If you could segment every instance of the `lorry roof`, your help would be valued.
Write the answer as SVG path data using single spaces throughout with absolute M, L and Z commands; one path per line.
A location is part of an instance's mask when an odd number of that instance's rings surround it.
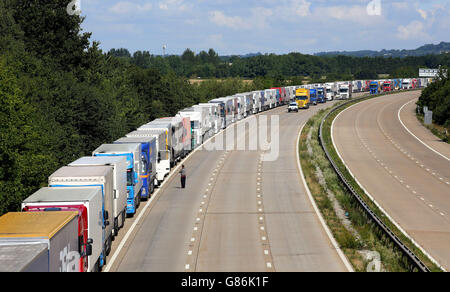
M 80 187 L 74 188 L 66 187 L 56 188 L 48 187 L 44 187 L 39 190 L 23 201 L 24 204 L 31 203 L 70 202 L 83 202 L 90 201 L 98 195 L 102 195 L 101 187 Z
M 110 154 L 119 153 L 128 153 L 136 151 L 138 151 L 140 144 L 136 143 L 131 143 L 133 144 L 104 144 L 102 145 L 93 152 L 96 153 L 100 154 L 105 153 L 112 153 Z
M 101 156 L 88 156 L 86 157 L 82 157 L 75 161 L 69 164 L 69 166 L 91 165 L 108 165 L 117 164 L 122 162 L 126 163 L 126 157 L 114 156 L 105 157 Z
M 151 143 L 157 140 L 156 139 L 155 137 L 124 137 L 115 141 L 115 142 L 122 143 Z
M 34 243 L 26 244 L 21 244 L 19 245 L 11 243 L 11 244 L 0 245 L 0 272 L 20 272 L 25 270 L 33 260 L 37 258 L 41 255 L 48 252 L 48 246 L 46 243 L 32 244 Z
M 61 168 L 54 173 L 49 177 L 49 180 L 61 177 L 61 178 L 70 177 L 101 177 L 105 176 L 109 173 L 108 172 L 112 171 L 112 166 L 82 166 L 74 167 L 66 166 Z
M 128 134 L 127 135 L 127 136 L 132 137 L 139 137 L 150 136 L 161 135 L 165 135 L 166 133 L 166 131 L 161 129 L 148 129 L 144 130 L 140 130 L 134 131 Z
M 8 213 L 0 217 L 0 238 L 39 238 L 50 239 L 60 230 L 71 221 L 78 216 L 78 212 L 21 212 L 17 213 Z

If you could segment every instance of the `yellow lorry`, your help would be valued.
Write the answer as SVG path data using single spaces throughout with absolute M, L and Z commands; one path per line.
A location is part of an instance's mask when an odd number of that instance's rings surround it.
M 299 109 L 304 109 L 304 108 L 308 109 L 310 104 L 310 93 L 309 89 L 301 88 L 300 88 L 296 90 L 296 95 L 295 99 Z

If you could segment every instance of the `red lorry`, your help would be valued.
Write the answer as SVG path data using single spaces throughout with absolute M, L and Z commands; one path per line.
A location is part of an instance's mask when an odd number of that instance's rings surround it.
M 383 84 L 383 92 L 389 92 L 394 91 L 394 85 L 392 81 L 385 81 Z

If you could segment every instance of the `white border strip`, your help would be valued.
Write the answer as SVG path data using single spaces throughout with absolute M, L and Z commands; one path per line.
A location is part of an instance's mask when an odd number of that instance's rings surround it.
M 404 107 L 416 100 L 414 99 L 405 104 L 399 109 L 398 114 L 398 118 L 403 127 L 416 139 L 425 146 L 429 149 L 435 153 L 439 155 L 448 161 L 450 161 L 450 159 L 444 155 L 432 148 L 424 142 L 421 140 L 408 129 L 401 119 L 401 112 L 403 111 Z
M 367 190 L 363 186 L 356 177 L 351 171 L 339 152 L 336 146 L 334 138 L 334 126 L 335 122 L 339 117 L 342 114 L 346 111 L 355 106 L 361 104 L 361 102 L 358 102 L 342 111 L 336 116 L 332 123 L 331 128 L 331 135 L 333 146 L 336 152 L 347 170 L 359 186 L 369 198 L 383 213 L 410 241 L 435 264 L 444 271 L 447 272 L 443 266 L 436 260 L 419 244 L 391 217 L 381 206 Z
M 303 126 L 302 126 L 298 135 L 296 146 L 296 150 L 297 162 L 298 167 L 303 184 L 307 192 L 310 201 L 313 207 L 315 212 L 319 219 L 323 228 L 328 236 L 332 244 L 348 271 L 349 272 L 355 272 L 352 266 L 340 248 L 325 221 L 320 211 L 317 206 L 308 186 L 305 179 L 300 162 L 299 151 L 299 146 L 301 135 L 305 126 L 306 126 L 307 120 Z

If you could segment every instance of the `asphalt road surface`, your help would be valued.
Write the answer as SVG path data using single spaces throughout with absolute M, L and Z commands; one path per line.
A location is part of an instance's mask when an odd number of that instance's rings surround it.
M 142 205 L 137 215 L 129 221 L 114 242 L 107 271 L 178 272 L 192 271 L 203 272 L 331 271 L 348 271 L 326 234 L 309 200 L 301 180 L 296 159 L 298 133 L 306 121 L 321 108 L 332 106 L 333 101 L 296 113 L 287 113 L 287 105 L 259 115 L 279 115 L 279 141 L 280 149 L 278 159 L 272 162 L 261 162 L 261 150 L 227 150 L 214 151 L 200 150 L 194 153 L 184 162 L 187 172 L 187 189 L 181 189 L 179 175 L 173 175 L 161 188 L 155 199 Z M 236 142 L 248 138 L 249 128 L 245 132 L 236 134 Z
M 450 266 L 450 145 L 440 141 L 419 123 L 415 115 L 415 104 L 422 92 L 414 91 L 385 96 L 362 102 L 351 107 L 343 112 L 336 118 L 333 128 L 333 138 L 338 151 L 352 173 L 364 188 L 396 223 L 419 245 L 447 271 Z

